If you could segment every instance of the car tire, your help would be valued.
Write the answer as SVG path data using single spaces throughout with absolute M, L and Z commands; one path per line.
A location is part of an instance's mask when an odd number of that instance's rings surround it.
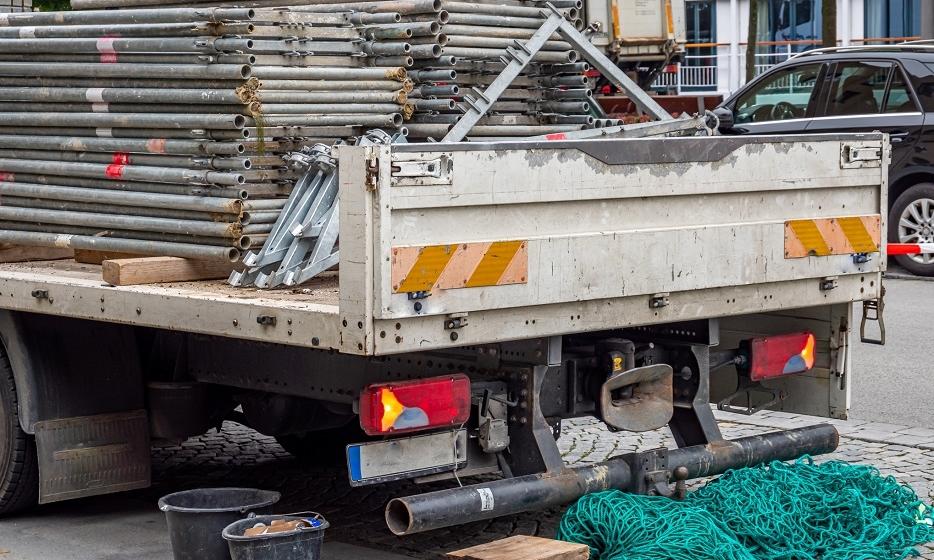
M 5 351 L 0 345 L 0 515 L 6 515 L 22 511 L 35 506 L 38 500 L 39 482 L 38 461 L 34 437 L 20 429 L 17 394 L 11 367 Z
M 905 190 L 896 200 L 892 206 L 889 214 L 888 237 L 889 241 L 895 243 L 909 243 L 934 242 L 934 183 L 920 183 Z M 907 255 L 901 255 L 893 257 L 898 264 L 913 274 L 921 276 L 934 276 L 934 255 L 919 256 Z M 919 222 L 917 218 L 911 211 L 913 207 L 918 214 L 925 205 L 925 200 L 931 214 L 920 216 L 924 220 L 932 219 L 932 223 L 926 224 L 916 224 L 928 228 L 920 230 L 921 237 L 910 237 L 905 234 L 916 231 L 901 226 L 903 216 L 911 223 Z

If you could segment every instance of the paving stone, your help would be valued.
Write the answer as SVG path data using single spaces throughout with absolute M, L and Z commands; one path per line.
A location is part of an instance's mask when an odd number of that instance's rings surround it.
M 154 502 L 158 497 L 172 491 L 201 486 L 252 486 L 279 490 L 283 495 L 280 511 L 320 510 L 332 523 L 328 539 L 425 560 L 441 560 L 448 551 L 515 534 L 534 534 L 551 538 L 560 519 L 562 508 L 522 514 L 404 538 L 396 538 L 386 530 L 383 519 L 383 506 L 392 497 L 450 487 L 447 482 L 418 485 L 408 482 L 350 489 L 343 469 L 304 464 L 289 456 L 274 440 L 233 423 L 225 423 L 221 432 L 214 432 L 178 445 L 161 446 L 153 449 L 153 487 L 139 492 Z M 874 465 L 885 475 L 896 475 L 900 481 L 910 484 L 923 499 L 934 500 L 934 450 L 912 444 L 912 437 L 924 437 L 922 433 L 910 433 L 905 426 L 894 432 L 867 428 L 868 423 L 855 424 L 844 421 L 832 421 L 842 434 L 840 448 L 834 453 L 818 460 L 835 459 Z M 611 456 L 635 450 L 675 445 L 670 431 L 665 429 L 647 433 L 609 432 L 602 423 L 590 417 L 565 421 L 559 446 L 567 464 L 578 465 L 601 461 Z M 780 412 L 752 416 L 730 415 L 716 411 L 722 431 L 727 439 L 773 431 L 784 426 L 795 427 L 820 423 L 823 419 Z M 918 549 L 926 560 L 934 560 L 933 545 Z M 689 488 L 698 488 L 706 480 L 690 481 Z M 464 479 L 466 485 L 476 479 Z
M 899 433 L 909 435 L 915 436 L 926 437 L 934 440 L 934 429 L 929 428 L 917 427 L 911 428 L 906 428 L 899 431 Z

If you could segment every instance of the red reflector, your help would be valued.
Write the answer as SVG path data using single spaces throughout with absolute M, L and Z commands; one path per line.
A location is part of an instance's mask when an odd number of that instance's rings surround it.
M 360 424 L 364 431 L 369 435 L 411 432 L 445 426 L 461 425 L 469 419 L 471 399 L 469 378 L 461 373 L 453 375 L 402 382 L 370 385 L 363 390 L 360 397 Z
M 806 372 L 814 366 L 815 352 L 815 336 L 809 332 L 798 333 L 751 339 L 750 344 L 750 378 L 755 381 L 787 375 Z

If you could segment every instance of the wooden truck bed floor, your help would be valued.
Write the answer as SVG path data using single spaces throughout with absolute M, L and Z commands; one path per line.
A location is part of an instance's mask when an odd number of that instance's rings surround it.
M 101 281 L 101 266 L 77 263 L 71 260 L 0 264 L 0 300 L 4 308 L 139 325 L 306 346 L 336 347 L 339 334 L 338 298 L 339 294 L 337 273 L 328 273 L 297 289 L 267 290 L 232 287 L 222 280 L 170 283 L 115 287 Z

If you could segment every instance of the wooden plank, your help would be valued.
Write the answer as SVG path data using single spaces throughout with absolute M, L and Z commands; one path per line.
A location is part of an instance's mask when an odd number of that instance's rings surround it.
M 105 260 L 102 264 L 102 274 L 104 282 L 118 286 L 190 281 L 227 278 L 234 268 L 234 264 L 226 262 L 200 261 L 174 257 L 147 257 L 139 258 Z
M 32 247 L 5 245 L 0 245 L 0 263 L 9 263 L 68 259 L 73 257 L 74 252 L 69 249 L 41 247 Z
M 464 560 L 587 560 L 589 556 L 589 547 L 582 544 L 577 544 L 530 536 L 519 535 L 448 553 L 446 557 Z
M 101 265 L 106 260 L 110 260 L 136 258 L 141 258 L 146 256 L 144 255 L 128 253 L 88 250 L 74 250 L 74 260 L 80 263 Z

